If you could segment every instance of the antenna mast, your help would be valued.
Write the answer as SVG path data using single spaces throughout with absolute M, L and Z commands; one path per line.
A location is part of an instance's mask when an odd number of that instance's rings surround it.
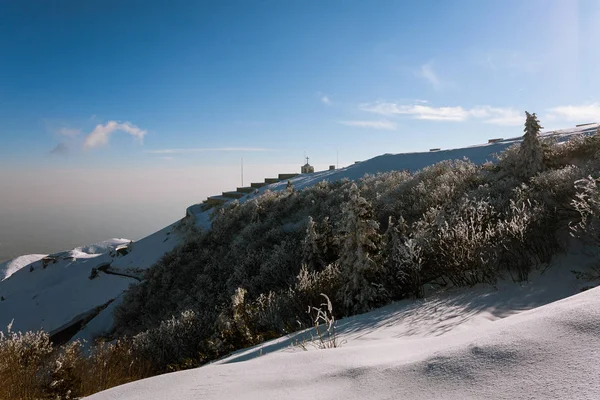
M 244 186 L 243 171 L 243 158 L 241 158 L 241 184 L 242 188 Z

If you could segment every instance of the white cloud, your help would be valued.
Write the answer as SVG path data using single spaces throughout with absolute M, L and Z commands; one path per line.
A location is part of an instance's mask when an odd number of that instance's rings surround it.
M 242 147 L 229 147 L 225 148 L 197 148 L 175 149 L 167 149 L 149 150 L 145 153 L 154 154 L 186 154 L 208 152 L 264 152 L 273 151 L 273 149 L 264 148 Z
M 331 100 L 328 96 L 321 92 L 317 92 L 317 96 L 318 96 L 320 101 L 324 104 L 329 106 L 332 105 L 332 101 Z
M 61 135 L 69 137 L 73 137 L 78 136 L 81 132 L 81 130 L 79 129 L 69 128 L 63 127 L 58 130 L 58 133 Z
M 548 110 L 550 114 L 550 118 L 562 119 L 567 121 L 571 121 L 583 123 L 592 122 L 600 122 L 600 103 L 591 103 L 589 104 L 576 106 L 572 105 L 555 107 Z
M 512 108 L 501 108 L 486 106 L 478 106 L 470 111 L 471 115 L 476 118 L 482 118 L 484 123 L 506 126 L 516 126 L 524 124 L 525 119 L 524 112 L 520 112 Z
M 469 113 L 460 106 L 454 107 L 435 107 L 420 105 L 398 105 L 394 103 L 379 102 L 374 104 L 362 104 L 360 107 L 361 110 L 388 116 L 399 115 L 410 115 L 417 119 L 428 120 L 458 121 L 462 121 L 468 118 Z
M 404 105 L 399 105 L 394 103 L 382 102 L 366 104 L 359 105 L 361 110 L 388 116 L 401 115 L 406 115 L 411 116 L 416 119 L 425 120 L 459 122 L 471 119 L 478 119 L 485 123 L 500 125 L 519 125 L 523 123 L 524 117 L 517 111 L 511 108 L 502 108 L 487 106 L 478 106 L 471 109 L 466 109 L 461 106 L 456 106 L 436 107 L 418 104 Z
M 385 120 L 376 120 L 372 121 L 340 121 L 339 123 L 349 126 L 377 129 L 388 130 L 395 130 L 396 126 L 393 122 Z
M 441 81 L 436 73 L 433 68 L 433 61 L 430 61 L 429 63 L 422 65 L 419 71 L 418 75 L 426 80 L 436 89 L 441 88 Z
M 84 148 L 91 148 L 107 144 L 110 135 L 117 131 L 121 131 L 127 133 L 136 138 L 141 142 L 143 141 L 143 137 L 147 134 L 147 132 L 128 122 L 121 123 L 116 121 L 110 121 L 103 125 L 101 124 L 96 126 L 94 130 L 87 136 L 84 142 Z

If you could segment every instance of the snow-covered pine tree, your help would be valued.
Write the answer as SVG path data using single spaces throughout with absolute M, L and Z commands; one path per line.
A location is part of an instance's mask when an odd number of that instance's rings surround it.
M 342 232 L 340 254 L 338 261 L 344 282 L 339 293 L 340 299 L 345 308 L 346 314 L 365 312 L 375 305 L 379 294 L 376 285 L 376 279 L 381 269 L 376 260 L 377 253 L 380 236 L 378 232 L 379 224 L 373 220 L 372 205 L 361 195 L 357 186 L 354 182 L 349 189 L 349 200 L 343 207 Z
M 529 178 L 535 175 L 543 169 L 543 148 L 538 137 L 539 133 L 542 128 L 538 119 L 535 113 L 531 114 L 526 111 L 526 119 L 524 133 L 525 131 L 524 138 L 519 150 L 519 164 L 517 173 L 524 178 Z

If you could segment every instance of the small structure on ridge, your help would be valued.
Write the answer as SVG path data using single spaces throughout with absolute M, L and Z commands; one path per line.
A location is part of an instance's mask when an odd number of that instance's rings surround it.
M 306 164 L 301 167 L 301 173 L 303 174 L 310 173 L 314 173 L 314 167 L 309 164 L 309 157 L 306 157 Z

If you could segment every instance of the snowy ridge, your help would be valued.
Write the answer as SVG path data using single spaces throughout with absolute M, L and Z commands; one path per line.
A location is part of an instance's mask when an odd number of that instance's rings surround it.
M 0 263 L 0 282 L 8 278 L 15 273 L 21 269 L 28 266 L 33 263 L 37 262 L 47 255 L 44 254 L 34 254 L 17 257 L 17 258 Z
M 484 144 L 475 145 L 464 148 L 449 149 L 436 151 L 392 154 L 384 154 L 359 163 L 341 169 L 322 171 L 309 174 L 302 174 L 289 179 L 296 189 L 300 189 L 314 185 L 322 181 L 335 181 L 344 179 L 357 180 L 361 178 L 366 174 L 375 174 L 398 170 L 407 170 L 413 172 L 442 161 L 466 158 L 477 165 L 496 161 L 496 155 L 513 145 L 522 141 L 522 137 L 514 137 Z M 600 124 L 590 124 L 585 126 L 546 132 L 539 135 L 543 138 L 553 138 L 560 142 L 566 141 L 571 137 L 578 134 L 589 135 L 593 134 L 600 128 Z M 282 190 L 287 186 L 288 180 L 282 181 L 268 185 L 256 190 L 256 192 L 243 197 L 237 200 L 243 202 L 267 190 L 277 191 Z M 203 213 L 202 203 L 188 207 L 187 214 L 197 215 Z M 231 202 L 233 199 L 224 199 Z

